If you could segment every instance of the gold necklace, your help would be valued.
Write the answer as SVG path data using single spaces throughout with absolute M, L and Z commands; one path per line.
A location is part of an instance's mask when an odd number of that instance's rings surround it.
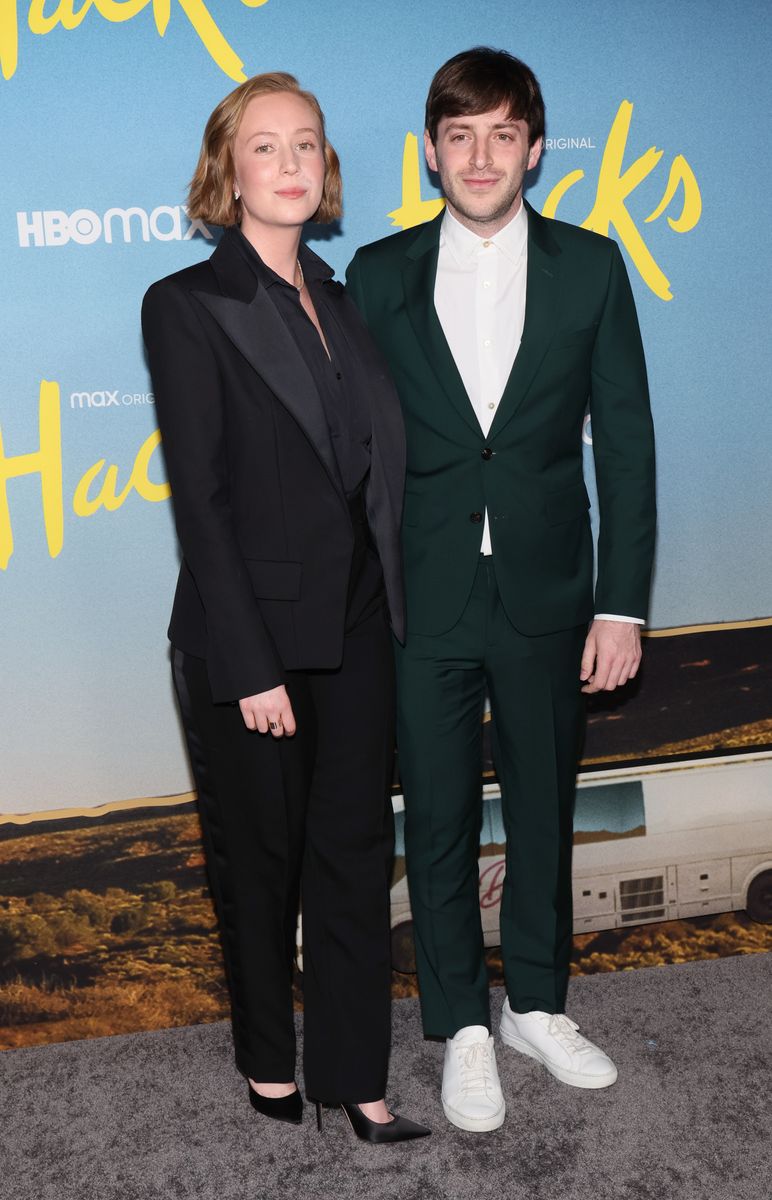
M 304 276 L 302 268 L 298 257 L 296 261 L 297 268 L 300 278 L 300 282 L 297 286 L 298 293 L 302 291 L 304 286 Z

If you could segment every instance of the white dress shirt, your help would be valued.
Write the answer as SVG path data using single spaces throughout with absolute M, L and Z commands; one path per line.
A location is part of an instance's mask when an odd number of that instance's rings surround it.
M 528 221 L 523 203 L 508 224 L 490 238 L 483 238 L 460 223 L 446 208 L 441 227 L 434 302 L 441 326 L 481 429 L 485 435 L 489 432 L 520 346 L 525 319 Z M 486 509 L 481 548 L 483 555 L 492 554 L 489 519 Z M 643 624 L 640 618 L 596 613 L 596 619 L 623 620 Z

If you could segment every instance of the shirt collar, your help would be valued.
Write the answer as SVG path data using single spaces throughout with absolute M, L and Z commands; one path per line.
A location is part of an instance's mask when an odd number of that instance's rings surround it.
M 459 264 L 469 263 L 483 247 L 492 244 L 511 261 L 516 262 L 526 253 L 528 223 L 525 205 L 521 200 L 520 208 L 514 217 L 491 238 L 483 238 L 459 222 L 446 207 L 440 233 L 440 245 L 447 248 Z
M 275 272 L 264 262 L 255 248 L 239 228 L 234 226 L 237 241 L 241 251 L 264 287 L 270 287 L 277 284 L 289 287 L 295 287 Z M 334 270 L 301 242 L 298 252 L 299 259 L 305 280 L 309 282 L 326 281 L 334 275 Z

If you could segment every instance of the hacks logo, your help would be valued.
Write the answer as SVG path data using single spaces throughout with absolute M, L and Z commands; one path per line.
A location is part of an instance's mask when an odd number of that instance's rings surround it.
M 234 81 L 243 82 L 246 78 L 243 61 L 229 44 L 203 0 L 178 0 L 173 6 L 173 0 L 62 0 L 47 6 L 46 0 L 33 0 L 24 6 L 19 0 L 0 0 L 0 68 L 6 81 L 14 76 L 19 65 L 19 28 L 25 17 L 29 31 L 38 36 L 48 35 L 59 26 L 66 31 L 75 31 L 88 16 L 93 20 L 97 15 L 110 24 L 122 24 L 132 20 L 151 7 L 156 32 L 164 38 L 172 16 L 172 6 L 180 10 L 217 66 Z M 260 8 L 268 0 L 239 0 L 247 8 Z

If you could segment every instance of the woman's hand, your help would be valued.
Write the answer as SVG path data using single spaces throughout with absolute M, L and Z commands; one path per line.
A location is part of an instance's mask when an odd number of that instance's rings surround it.
M 282 685 L 271 690 L 238 700 L 239 705 L 246 727 L 264 734 L 269 732 L 276 738 L 294 734 L 296 730 L 296 723 L 286 688 Z

